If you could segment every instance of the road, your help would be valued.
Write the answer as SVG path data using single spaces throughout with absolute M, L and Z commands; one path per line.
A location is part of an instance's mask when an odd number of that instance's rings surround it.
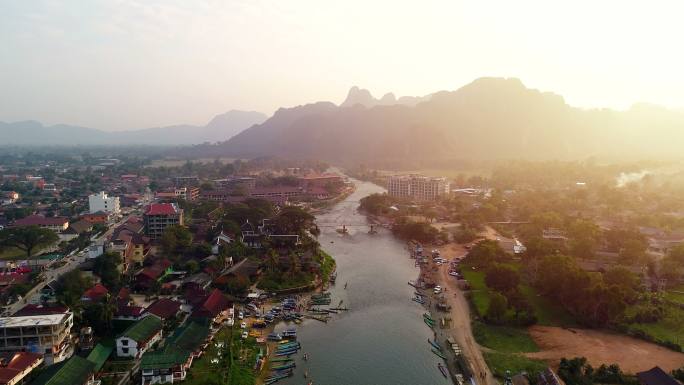
M 446 289 L 444 297 L 451 308 L 450 314 L 451 320 L 449 329 L 445 329 L 447 333 L 451 335 L 455 338 L 468 362 L 474 378 L 477 384 L 497 385 L 498 383 L 491 373 L 486 363 L 482 354 L 482 348 L 476 341 L 473 335 L 471 323 L 470 309 L 469 304 L 462 290 L 458 287 L 456 278 L 448 275 L 448 267 L 445 265 L 437 267 L 437 273 L 431 274 L 437 283 L 439 285 Z M 443 258 L 451 259 L 456 256 L 463 256 L 466 252 L 462 245 L 452 243 L 439 249 Z M 431 260 L 428 269 L 431 270 L 434 265 Z M 485 373 L 484 381 L 480 374 Z M 433 314 L 438 314 L 433 310 Z
M 59 279 L 60 276 L 73 270 L 79 267 L 81 263 L 85 262 L 87 259 L 85 250 L 74 255 L 66 256 L 60 260 L 67 263 L 56 268 L 50 268 L 56 261 L 46 266 L 44 273 L 45 279 L 41 281 L 28 292 L 23 299 L 5 307 L 3 314 L 14 314 L 28 303 L 36 302 L 28 300 L 35 296 L 40 294 L 41 290 L 51 281 Z M 101 242 L 108 238 L 115 228 L 127 221 L 130 215 L 124 217 L 109 227 L 109 229 L 101 235 L 90 240 L 95 243 Z

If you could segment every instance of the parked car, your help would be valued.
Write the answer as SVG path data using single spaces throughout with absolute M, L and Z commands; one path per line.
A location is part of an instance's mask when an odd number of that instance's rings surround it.
M 246 329 L 247 327 L 247 326 L 246 322 L 241 322 L 240 326 L 242 329 Z

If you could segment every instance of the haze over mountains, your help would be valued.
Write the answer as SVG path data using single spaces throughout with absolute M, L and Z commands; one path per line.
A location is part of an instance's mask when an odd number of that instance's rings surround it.
M 0 122 L 0 145 L 186 145 L 210 142 L 224 141 L 252 125 L 260 123 L 267 119 L 266 115 L 258 112 L 233 110 L 214 117 L 206 126 L 178 125 L 137 130 L 110 132 L 84 127 L 65 125 L 44 126 L 40 123 L 35 121 L 26 121 L 10 123 Z
M 352 88 L 346 101 L 339 106 L 329 102 L 321 102 L 289 108 L 281 108 L 269 119 L 242 132 L 224 143 L 211 146 L 198 146 L 182 153 L 237 157 L 273 156 L 318 159 L 347 164 L 421 165 L 436 164 L 465 159 L 575 159 L 593 156 L 629 159 L 648 157 L 681 157 L 684 146 L 684 113 L 644 104 L 636 105 L 626 111 L 603 109 L 580 109 L 568 105 L 561 96 L 526 88 L 519 79 L 481 78 L 455 91 L 443 91 L 421 98 L 394 98 L 392 94 L 376 100 L 368 91 Z
M 196 145 L 170 150 L 169 155 L 180 157 L 214 157 L 219 156 L 249 158 L 264 156 L 291 158 L 319 159 L 341 164 L 360 164 L 413 167 L 448 164 L 453 161 L 468 159 L 480 160 L 522 158 L 533 159 L 580 159 L 593 156 L 612 159 L 681 158 L 684 145 L 684 112 L 639 103 L 626 111 L 603 109 L 581 109 L 568 105 L 561 96 L 526 88 L 520 80 L 512 78 L 482 78 L 454 91 L 442 91 L 422 97 L 395 97 L 392 93 L 376 99 L 366 90 L 354 86 L 343 103 L 319 102 L 277 110 L 270 119 L 259 113 L 234 111 L 218 116 L 204 127 L 182 125 L 134 131 L 110 133 L 86 128 L 60 125 L 46 128 L 35 122 L 0 123 L 1 144 L 117 144 Z M 222 141 L 213 145 L 197 143 Z

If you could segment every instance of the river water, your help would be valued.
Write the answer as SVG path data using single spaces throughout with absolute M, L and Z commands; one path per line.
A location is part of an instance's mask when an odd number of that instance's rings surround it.
M 302 345 L 302 351 L 296 357 L 297 366 L 294 376 L 278 383 L 287 385 L 306 384 L 310 379 L 316 385 L 417 385 L 450 384 L 437 369 L 439 358 L 432 353 L 427 340 L 432 337 L 432 331 L 423 323 L 423 307 L 411 300 L 414 289 L 406 283 L 417 278 L 418 272 L 413 260 L 409 259 L 404 243 L 396 239 L 385 229 L 379 229 L 378 234 L 368 235 L 368 227 L 352 226 L 367 223 L 366 217 L 357 211 L 360 199 L 373 193 L 385 191 L 380 187 L 371 183 L 355 181 L 358 187 L 354 193 L 328 211 L 317 216 L 317 222 L 321 224 L 337 223 L 350 225 L 348 235 L 338 234 L 335 227 L 321 227 L 320 243 L 323 249 L 334 257 L 337 263 L 337 284 L 330 289 L 332 293 L 332 306 L 336 306 L 341 299 L 350 310 L 336 315 L 326 324 L 309 319 L 298 327 L 298 338 Z M 309 361 L 302 361 L 303 352 L 309 353 Z M 310 378 L 303 378 L 306 370 Z

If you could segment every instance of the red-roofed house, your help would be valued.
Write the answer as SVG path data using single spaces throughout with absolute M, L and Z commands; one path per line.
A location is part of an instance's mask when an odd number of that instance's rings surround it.
M 171 299 L 166 298 L 162 298 L 149 305 L 146 311 L 151 314 L 159 318 L 164 321 L 174 318 L 180 311 L 181 307 L 180 303 Z
M 178 207 L 175 203 L 154 203 L 147 206 L 144 215 L 144 221 L 146 234 L 152 239 L 156 239 L 160 238 L 166 228 L 166 227 L 174 225 L 183 225 L 183 210 Z
M 159 259 L 152 265 L 144 268 L 137 273 L 135 277 L 135 285 L 138 290 L 146 290 L 150 288 L 154 285 L 154 282 L 158 282 L 168 274 L 172 272 L 172 263 L 167 259 Z
M 65 314 L 69 312 L 69 310 L 67 307 L 56 305 L 50 306 L 44 305 L 28 304 L 12 315 L 13 317 L 28 316 L 48 315 L 55 314 Z
M 142 319 L 145 313 L 145 308 L 139 306 L 135 306 L 123 305 L 119 304 L 115 313 L 113 319 L 119 320 L 132 321 L 136 321 Z
M 0 385 L 14 385 L 20 383 L 29 373 L 43 362 L 43 357 L 41 354 L 25 352 L 17 352 L 7 364 L 8 365 L 0 367 Z
M 224 294 L 218 289 L 214 289 L 204 301 L 194 309 L 191 315 L 192 318 L 207 318 L 216 323 L 220 323 L 229 316 L 232 304 Z
M 17 227 L 32 226 L 37 226 L 55 231 L 55 232 L 60 233 L 65 230 L 69 227 L 69 222 L 68 218 L 64 217 L 46 217 L 42 215 L 31 215 L 24 218 L 16 220 L 13 225 Z
M 98 283 L 89 289 L 84 292 L 81 298 L 81 302 L 96 302 L 100 300 L 108 294 L 109 292 L 107 288 L 101 284 Z

